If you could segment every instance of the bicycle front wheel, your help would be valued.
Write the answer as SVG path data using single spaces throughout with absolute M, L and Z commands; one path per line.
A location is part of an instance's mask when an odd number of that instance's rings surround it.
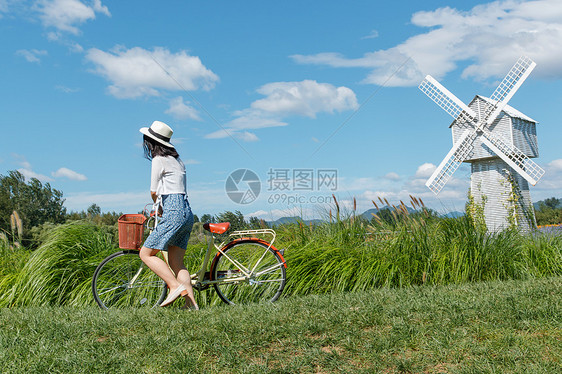
M 98 305 L 104 309 L 120 307 L 154 307 L 159 305 L 165 298 L 167 291 L 167 287 L 165 283 L 143 263 L 138 254 L 138 251 L 130 250 L 124 250 L 113 254 L 104 259 L 97 268 L 94 273 L 92 283 L 92 289 L 94 298 Z
M 213 262 L 211 270 L 211 280 L 220 281 L 214 284 L 214 288 L 221 299 L 228 304 L 237 304 L 259 302 L 272 302 L 278 299 L 282 292 L 286 281 L 286 263 L 278 251 L 265 242 L 256 240 L 244 240 L 232 245 L 228 244 L 222 249 L 223 253 L 219 253 Z

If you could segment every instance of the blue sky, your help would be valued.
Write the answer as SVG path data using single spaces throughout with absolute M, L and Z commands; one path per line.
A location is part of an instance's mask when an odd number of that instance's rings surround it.
M 348 208 L 355 196 L 360 212 L 373 207 L 370 201 L 379 196 L 395 203 L 413 194 L 438 211 L 463 210 L 470 179 L 469 165 L 463 166 L 437 197 L 423 184 L 451 147 L 450 117 L 416 88 L 426 74 L 431 74 L 466 104 L 477 94 L 488 96 L 523 53 L 537 62 L 537 67 L 508 104 L 537 120 L 540 157 L 535 160 L 547 173 L 531 191 L 533 201 L 553 196 L 561 197 L 562 161 L 559 144 L 562 133 L 558 110 L 562 101 L 562 1 L 404 1 L 383 3 L 375 1 L 268 2 L 264 1 L 116 1 L 56 0 L 28 1 L 0 0 L 0 30 L 2 42 L 0 101 L 2 137 L 0 175 L 14 169 L 63 191 L 68 210 L 79 211 L 96 202 L 104 211 L 137 212 L 149 201 L 149 162 L 142 157 L 140 128 L 160 119 L 176 130 L 172 139 L 187 166 L 190 202 L 196 215 L 236 210 L 267 219 L 297 214 L 312 217 L 323 211 L 332 193 Z M 229 199 L 224 188 L 229 174 L 238 169 L 251 169 L 261 179 L 261 194 L 250 204 L 238 204 Z M 337 175 L 337 184 L 319 185 L 318 174 L 327 170 Z M 314 175 L 310 185 L 294 179 L 301 172 Z M 273 183 L 272 174 L 288 183 L 283 191 Z

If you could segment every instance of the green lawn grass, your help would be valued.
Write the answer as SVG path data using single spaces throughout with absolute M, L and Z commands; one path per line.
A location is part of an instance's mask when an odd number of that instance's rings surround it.
M 148 310 L 130 309 L 103 311 L 93 307 L 17 307 L 0 309 L 0 373 L 357 373 L 555 373 L 562 372 L 562 277 L 552 277 L 534 280 L 497 281 L 457 285 L 386 288 L 348 293 L 288 297 L 274 304 L 261 305 L 208 307 L 198 312 L 187 312 L 176 309 Z

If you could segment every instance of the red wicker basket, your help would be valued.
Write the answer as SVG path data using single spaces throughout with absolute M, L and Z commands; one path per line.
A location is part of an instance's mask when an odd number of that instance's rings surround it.
M 144 224 L 146 217 L 142 214 L 124 214 L 119 217 L 118 221 L 119 243 L 119 247 L 122 249 L 140 249 L 143 242 Z

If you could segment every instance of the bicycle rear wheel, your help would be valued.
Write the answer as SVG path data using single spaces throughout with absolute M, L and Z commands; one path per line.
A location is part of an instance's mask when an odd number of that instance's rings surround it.
M 272 302 L 278 299 L 282 292 L 286 281 L 286 266 L 284 260 L 277 250 L 271 247 L 266 242 L 255 240 L 245 240 L 232 245 L 228 244 L 222 249 L 223 253 L 219 253 L 213 262 L 211 269 L 211 280 L 222 280 L 214 284 L 214 288 L 221 299 L 228 304 L 237 304 L 259 302 Z M 244 271 L 250 275 L 245 275 Z
M 138 251 L 130 250 L 124 250 L 113 254 L 104 259 L 96 269 L 93 276 L 92 283 L 92 290 L 94 298 L 98 305 L 103 309 L 123 307 L 147 307 L 151 308 L 159 305 L 165 298 L 167 291 L 167 287 L 165 283 L 143 263 L 138 254 Z

